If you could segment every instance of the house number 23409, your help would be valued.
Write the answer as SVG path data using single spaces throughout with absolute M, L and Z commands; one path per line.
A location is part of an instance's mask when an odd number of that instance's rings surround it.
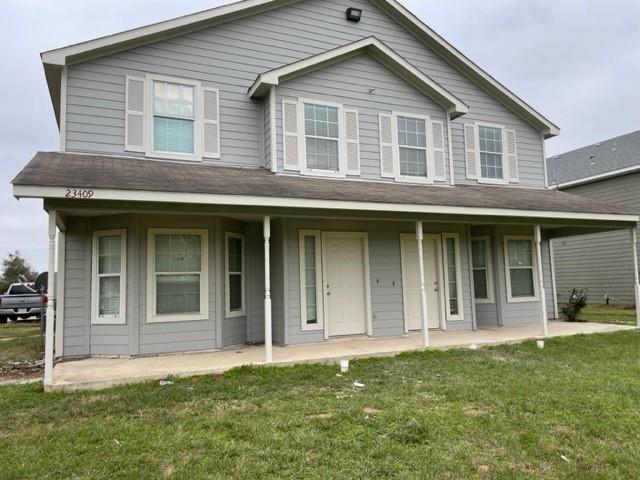
M 88 189 L 76 189 L 67 188 L 65 191 L 65 198 L 80 199 L 91 199 L 94 195 L 94 190 Z

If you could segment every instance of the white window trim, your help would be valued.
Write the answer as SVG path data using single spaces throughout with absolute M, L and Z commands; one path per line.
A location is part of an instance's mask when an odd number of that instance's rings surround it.
M 539 298 L 537 283 L 537 255 L 534 237 L 529 235 L 505 235 L 503 238 L 505 274 L 505 281 L 507 288 L 507 303 L 518 303 L 537 302 Z M 521 269 L 528 268 L 532 268 L 532 273 L 534 296 L 530 297 L 513 297 L 512 292 L 510 274 L 511 266 L 509 265 L 508 242 L 511 240 L 527 240 L 531 242 L 532 254 L 532 267 L 520 267 Z
M 176 77 L 146 74 L 145 79 L 145 85 L 147 98 L 145 104 L 145 155 L 150 158 L 177 160 L 202 161 L 203 157 L 203 133 L 204 117 L 202 103 L 202 82 Z M 154 150 L 153 122 L 154 104 L 154 90 L 153 85 L 155 81 L 179 84 L 194 87 L 194 154 L 182 154 L 174 152 L 163 152 Z
M 324 323 L 322 265 L 322 238 L 320 230 L 299 230 L 299 266 L 301 309 L 301 331 L 324 331 Z M 306 311 L 306 280 L 305 271 L 306 265 L 305 260 L 306 258 L 304 240 L 308 236 L 313 236 L 315 239 L 316 249 L 315 256 L 316 278 L 316 308 L 317 324 L 307 324 Z
M 476 270 L 486 270 L 487 288 L 487 298 L 483 299 L 476 297 L 474 292 L 475 304 L 495 304 L 493 270 L 491 244 L 491 236 L 475 236 L 471 238 L 472 243 L 476 241 L 481 241 L 484 243 L 485 261 L 485 268 L 476 268 L 473 264 L 473 252 L 468 252 L 471 257 L 472 273 Z
M 346 135 L 344 117 L 344 106 L 341 104 L 306 98 L 298 98 L 298 125 L 300 125 L 299 132 L 300 160 L 300 171 L 302 175 L 341 178 L 346 178 L 347 174 L 346 141 Z M 305 108 L 305 104 L 309 104 L 321 106 L 333 107 L 338 109 L 338 124 L 339 128 L 338 149 L 338 171 L 307 168 L 306 135 Z
M 506 149 L 506 140 L 505 135 L 506 125 L 498 124 L 487 122 L 476 122 L 476 138 L 477 164 L 477 173 L 478 177 L 477 179 L 478 183 L 498 185 L 507 185 L 509 184 L 507 171 L 508 165 L 507 166 L 505 147 Z M 501 156 L 502 160 L 503 179 L 486 178 L 482 176 L 482 169 L 481 165 L 482 163 L 480 145 L 480 136 L 479 131 L 480 127 L 485 127 L 501 129 L 502 152 Z
M 395 170 L 397 174 L 395 181 L 401 183 L 426 184 L 434 184 L 434 174 L 432 164 L 432 139 L 430 139 L 431 123 L 431 117 L 427 115 L 394 111 L 392 114 L 392 133 L 394 153 L 394 158 Z M 398 117 L 403 117 L 425 121 L 426 146 L 425 150 L 426 166 L 426 170 L 427 174 L 426 178 L 414 176 L 401 176 L 399 135 L 398 126 Z M 403 146 L 403 148 L 414 148 L 418 150 L 422 150 L 422 148 Z
M 454 321 L 464 321 L 464 308 L 462 280 L 462 267 L 460 249 L 460 235 L 457 233 L 442 233 L 442 252 L 444 276 L 445 310 L 447 322 Z M 450 313 L 449 278 L 447 248 L 448 250 L 447 239 L 453 239 L 455 251 L 454 253 L 456 262 L 456 286 L 458 290 L 457 294 L 458 314 L 454 315 Z
M 95 325 L 111 325 L 126 324 L 126 276 L 127 272 L 126 257 L 127 250 L 126 233 L 126 229 L 119 229 L 115 230 L 94 231 L 92 245 L 92 270 L 91 323 Z M 120 236 L 121 240 L 121 257 L 120 284 L 120 308 L 119 315 L 115 316 L 99 316 L 99 283 L 98 262 L 99 238 L 105 236 Z M 108 276 L 116 276 L 115 274 Z
M 180 229 L 158 228 L 148 228 L 147 234 L 147 323 L 160 323 L 207 320 L 209 316 L 208 310 L 209 298 L 208 269 L 208 230 L 202 229 Z M 155 264 L 155 237 L 160 234 L 175 235 L 201 235 L 201 260 L 200 283 L 200 312 L 185 314 L 176 314 L 156 315 L 156 306 L 157 302 L 156 297 Z
M 224 262 L 225 266 L 225 318 L 234 318 L 246 316 L 246 270 L 245 247 L 245 235 L 232 232 L 225 232 L 225 258 Z M 230 285 L 229 278 L 231 273 L 241 275 L 241 286 L 242 294 L 241 298 L 242 302 L 240 310 L 232 311 L 230 308 Z M 242 272 L 230 272 L 229 267 L 229 240 L 232 238 L 241 240 Z

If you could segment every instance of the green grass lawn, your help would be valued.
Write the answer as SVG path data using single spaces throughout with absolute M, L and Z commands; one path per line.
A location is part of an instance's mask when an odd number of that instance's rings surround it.
M 10 362 L 16 362 L 35 361 L 42 358 L 42 341 L 40 335 L 40 327 L 38 323 L 21 323 L 11 323 L 0 325 L 0 380 L 2 377 L 3 368 Z
M 536 349 L 534 342 L 476 350 L 433 351 L 352 362 L 349 373 L 340 377 L 336 366 L 304 365 L 287 368 L 240 368 L 223 376 L 186 379 L 164 387 L 155 382 L 103 391 L 66 394 L 43 394 L 38 385 L 0 387 L 0 468 L 2 480 L 62 478 L 86 479 L 315 478 L 637 478 L 640 467 L 640 331 L 632 331 L 547 340 L 545 350 Z M 360 390 L 352 384 L 357 380 L 367 385 Z
M 636 314 L 634 308 L 600 305 L 593 305 L 587 305 L 578 317 L 580 320 L 592 322 L 631 325 L 636 325 Z

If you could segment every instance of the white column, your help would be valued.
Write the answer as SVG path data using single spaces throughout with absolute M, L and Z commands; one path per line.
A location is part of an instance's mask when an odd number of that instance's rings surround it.
M 264 262 L 265 284 L 264 314 L 265 328 L 265 363 L 272 363 L 272 315 L 271 298 L 270 275 L 270 240 L 271 232 L 270 217 L 266 215 L 263 220 L 264 244 Z
M 423 225 L 421 221 L 416 221 L 416 236 L 418 251 L 419 275 L 421 299 L 421 323 L 423 338 L 423 346 L 429 346 L 428 315 L 426 296 L 425 279 L 423 253 Z
M 44 386 L 52 385 L 53 381 L 54 334 L 55 310 L 54 311 L 55 289 L 55 267 L 56 245 L 56 212 L 53 210 L 49 212 L 48 225 L 48 275 L 47 298 L 46 314 L 45 349 Z
M 635 294 L 636 316 L 636 324 L 640 329 L 640 283 L 638 265 L 637 240 L 636 228 L 632 228 L 630 231 L 630 238 L 632 246 L 633 259 L 634 275 L 634 288 Z
M 536 265 L 539 288 L 538 286 L 539 298 L 539 313 L 541 325 L 541 335 L 544 337 L 548 336 L 548 320 L 546 310 L 546 295 L 544 285 L 543 267 L 542 263 L 541 236 L 541 229 L 540 225 L 534 225 L 534 237 L 536 253 Z

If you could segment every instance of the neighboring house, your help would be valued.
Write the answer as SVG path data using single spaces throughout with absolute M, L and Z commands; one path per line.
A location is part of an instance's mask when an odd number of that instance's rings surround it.
M 636 299 L 633 285 L 634 277 L 633 257 L 629 248 L 630 236 L 628 232 L 612 231 L 578 237 L 568 237 L 553 242 L 557 290 L 559 301 L 566 302 L 570 291 L 574 288 L 585 289 L 590 303 L 609 303 L 621 305 L 635 305 Z M 560 190 L 597 200 L 611 202 L 626 206 L 631 211 L 640 213 L 640 130 L 632 133 L 607 140 L 548 159 L 547 164 L 550 185 Z
M 50 272 L 58 249 L 59 269 L 55 338 L 49 325 L 44 383 L 51 382 L 52 357 L 131 356 L 216 349 L 252 342 L 265 344 L 265 361 L 271 361 L 271 344 L 292 345 L 354 335 L 395 336 L 427 328 L 470 331 L 478 327 L 540 323 L 543 333 L 554 309 L 548 239 L 598 229 L 631 229 L 639 218 L 611 205 L 545 189 L 544 140 L 560 133 L 557 127 L 455 49 L 395 0 L 249 0 L 41 54 L 61 137 L 60 152 L 38 153 L 13 182 L 15 196 L 42 198 L 49 217 Z M 53 294 L 48 309 L 53 318 Z

